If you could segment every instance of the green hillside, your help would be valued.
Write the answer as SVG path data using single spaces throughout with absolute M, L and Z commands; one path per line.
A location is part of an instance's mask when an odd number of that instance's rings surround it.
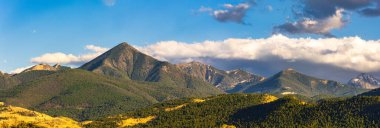
M 380 88 L 376 89 L 374 89 L 370 91 L 360 94 L 362 96 L 380 96 Z
M 344 84 L 335 81 L 329 80 L 325 80 L 305 75 L 298 72 L 292 69 L 288 69 L 278 73 L 271 77 L 257 84 L 253 85 L 248 85 L 236 86 L 241 89 L 237 92 L 252 93 L 261 93 L 284 94 L 284 95 L 291 94 L 298 94 L 306 96 L 311 97 L 319 95 L 346 96 L 351 96 L 359 94 L 368 90 L 362 89 L 344 85 Z
M 157 82 L 142 82 L 110 77 L 78 69 L 60 71 L 49 75 L 40 77 L 28 82 L 22 83 L 11 89 L 4 92 L 0 100 L 9 104 L 32 109 L 52 115 L 57 115 L 70 117 L 81 120 L 92 119 L 120 113 L 147 106 L 151 104 L 166 100 L 184 97 L 198 97 L 214 95 L 215 93 L 208 90 L 200 91 L 196 90 L 200 88 L 195 89 L 187 87 L 179 87 Z
M 169 101 L 157 104 L 145 109 L 140 110 L 109 118 L 104 118 L 91 123 L 86 127 L 115 127 L 120 125 L 131 119 L 143 119 L 146 117 L 155 117 L 147 122 L 131 125 L 129 126 L 140 127 L 187 127 L 191 128 L 196 127 L 225 127 L 229 126 L 244 127 L 333 127 L 376 127 L 380 125 L 380 97 L 355 97 L 346 99 L 336 98 L 325 100 L 321 100 L 315 103 L 304 102 L 292 96 L 288 96 L 278 99 L 270 95 L 264 94 L 229 94 L 205 98 L 206 99 L 186 99 Z M 175 108 L 168 111 L 168 108 Z

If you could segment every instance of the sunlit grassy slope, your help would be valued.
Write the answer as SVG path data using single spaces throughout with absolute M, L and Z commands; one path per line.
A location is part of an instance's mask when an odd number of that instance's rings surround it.
M 29 110 L 24 108 L 11 106 L 5 106 L 4 103 L 0 102 L 0 127 L 23 127 L 21 126 L 28 127 L 34 126 L 37 127 L 45 127 L 52 128 L 50 127 L 61 128 L 80 128 L 81 124 L 72 119 L 64 117 L 54 117 L 34 111 Z

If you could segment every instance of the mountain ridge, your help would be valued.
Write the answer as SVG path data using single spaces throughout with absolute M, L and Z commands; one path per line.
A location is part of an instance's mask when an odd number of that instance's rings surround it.
M 191 75 L 199 78 L 204 80 L 221 89 L 225 91 L 233 89 L 236 85 L 249 82 L 256 83 L 265 79 L 264 77 L 250 73 L 240 69 L 228 71 L 218 69 L 210 65 L 204 64 L 200 62 L 192 61 L 193 62 L 177 64 L 175 65 L 187 73 Z
M 369 74 L 363 73 L 362 73 L 357 76 L 351 79 L 348 83 L 348 85 L 349 85 L 360 88 L 367 89 L 375 89 L 380 87 L 380 80 Z
M 249 93 L 270 93 L 287 95 L 288 94 L 298 94 L 310 97 L 327 94 L 328 95 L 340 96 L 349 95 L 357 95 L 366 90 L 363 90 L 348 86 L 336 81 L 317 78 L 303 74 L 293 69 L 288 68 L 272 76 L 261 82 L 251 86 L 243 88 L 240 92 Z

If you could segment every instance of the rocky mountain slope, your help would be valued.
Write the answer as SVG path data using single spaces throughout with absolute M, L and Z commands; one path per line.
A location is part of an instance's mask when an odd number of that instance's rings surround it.
M 210 84 L 205 82 L 201 79 L 194 77 L 184 72 L 176 66 L 167 62 L 160 61 L 139 51 L 127 43 L 122 43 L 115 47 L 91 61 L 87 63 L 80 67 L 82 69 L 109 76 L 117 78 L 132 79 L 130 80 L 153 82 L 159 82 L 166 85 L 171 86 L 183 87 L 191 89 L 208 94 L 218 94 L 223 92 L 221 91 Z
M 288 94 L 299 94 L 305 96 L 311 97 L 319 95 L 331 95 L 336 96 L 353 95 L 357 95 L 367 90 L 361 89 L 350 86 L 348 86 L 338 82 L 330 80 L 326 80 L 308 76 L 298 72 L 293 69 L 286 69 L 263 81 L 254 85 L 245 86 L 241 87 L 239 92 L 250 93 L 267 93 L 287 95 Z
M 356 77 L 351 79 L 348 83 L 348 85 L 350 85 L 358 88 L 369 89 L 375 89 L 380 87 L 380 80 L 369 74 L 362 73 L 360 74 Z
M 151 57 L 141 53 L 124 42 L 114 48 L 78 69 L 58 70 L 59 66 L 38 65 L 21 73 L 8 77 L 4 77 L 7 81 L 14 80 L 15 82 L 11 84 L 3 82 L 5 86 L 0 91 L 0 101 L 4 101 L 5 103 L 31 109 L 36 110 L 52 115 L 57 115 L 71 117 L 78 120 L 94 119 L 128 111 L 143 107 L 166 100 L 175 99 L 186 97 L 203 97 L 224 93 L 212 85 L 202 80 L 187 74 L 175 66 L 169 63 L 159 61 Z
M 242 70 L 238 70 L 226 71 L 218 69 L 210 65 L 205 64 L 198 62 L 189 62 L 191 63 L 176 64 L 176 66 L 195 77 L 202 79 L 225 91 L 231 90 L 231 89 L 235 88 L 236 85 L 241 84 L 245 84 L 249 83 L 250 84 L 254 84 L 261 81 L 265 79 L 264 77 L 257 75 L 252 74 L 248 72 Z

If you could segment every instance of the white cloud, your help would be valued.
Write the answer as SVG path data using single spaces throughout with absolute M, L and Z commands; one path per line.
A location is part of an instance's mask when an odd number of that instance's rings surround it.
M 213 18 L 220 22 L 233 22 L 241 24 L 246 24 L 244 21 L 244 19 L 248 10 L 256 3 L 254 0 L 247 0 L 246 2 L 240 3 L 236 5 L 228 4 L 224 4 L 222 9 L 215 9 L 207 7 L 201 6 L 198 10 L 198 12 L 206 12 L 210 14 Z
M 251 5 L 247 3 L 242 3 L 235 6 L 230 4 L 224 4 L 224 10 L 217 10 L 213 11 L 212 16 L 217 20 L 221 22 L 229 22 L 244 23 L 243 19 L 246 15 L 247 10 L 251 7 Z
M 207 57 L 221 59 L 234 59 L 257 60 L 264 60 L 269 57 L 276 57 L 290 61 L 296 61 L 298 60 L 307 61 L 318 64 L 325 64 L 361 72 L 380 71 L 380 44 L 380 40 L 364 40 L 358 37 L 330 38 L 321 38 L 317 39 L 305 38 L 291 38 L 281 35 L 273 35 L 272 37 L 260 39 L 227 39 L 223 41 L 206 41 L 198 43 L 192 43 L 192 44 L 174 41 L 165 41 L 143 47 L 139 47 L 138 49 L 147 54 L 162 60 L 174 62 L 182 62 L 193 59 Z
M 344 27 L 347 22 L 344 19 L 343 15 L 344 9 L 337 9 L 335 13 L 335 15 L 333 15 L 324 19 L 319 19 L 315 20 L 307 18 L 305 18 L 296 22 L 292 23 L 286 23 L 282 25 L 275 27 L 278 31 L 283 32 L 287 32 L 293 34 L 299 34 L 306 33 L 315 34 L 319 34 L 327 36 L 332 36 L 330 32 L 330 31 L 334 29 L 338 29 Z
M 32 67 L 34 65 L 30 65 L 32 66 L 29 66 L 18 68 L 10 72 L 12 74 L 16 74 L 21 72 L 27 69 Z
M 84 47 L 86 48 L 85 49 L 93 51 L 93 52 L 85 54 L 79 55 L 70 54 L 60 53 L 62 52 L 48 53 L 44 54 L 38 57 L 32 58 L 31 61 L 33 63 L 38 63 L 57 64 L 62 64 L 75 65 L 82 64 L 91 60 L 95 58 L 108 50 L 108 48 L 104 48 L 92 45 L 88 45 Z

